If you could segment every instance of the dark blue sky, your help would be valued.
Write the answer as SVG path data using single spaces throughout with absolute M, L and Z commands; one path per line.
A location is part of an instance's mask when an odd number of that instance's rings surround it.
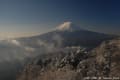
M 21 33 L 28 33 L 26 34 L 39 32 L 42 33 L 48 31 L 53 28 L 65 21 L 71 21 L 79 25 L 83 28 L 101 32 L 103 32 L 115 34 L 120 34 L 120 0 L 0 0 L 0 32 L 5 33 L 6 31 L 6 34 L 9 33 L 13 34 L 12 33 L 16 34 Z

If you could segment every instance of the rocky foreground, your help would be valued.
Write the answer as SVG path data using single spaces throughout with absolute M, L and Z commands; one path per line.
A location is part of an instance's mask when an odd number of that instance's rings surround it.
M 97 78 L 96 80 L 99 78 L 101 78 L 101 80 L 104 80 L 104 78 L 109 78 L 108 80 L 113 80 L 111 79 L 110 78 L 117 78 L 114 80 L 120 80 L 120 43 L 120 39 L 113 39 L 115 40 L 110 40 L 103 42 L 100 46 L 96 48 L 91 51 L 88 50 L 84 48 L 80 47 L 67 47 L 59 51 L 55 51 L 54 53 L 50 53 L 42 55 L 41 55 L 33 60 L 33 61 L 26 65 L 26 66 L 22 72 L 17 76 L 17 80 L 83 80 L 85 79 L 90 80 L 94 80 L 91 78 Z

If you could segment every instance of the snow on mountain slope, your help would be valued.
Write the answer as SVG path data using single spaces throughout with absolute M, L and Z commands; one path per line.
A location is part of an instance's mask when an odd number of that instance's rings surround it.
M 65 30 L 69 31 L 80 30 L 82 29 L 80 27 L 76 25 L 71 22 L 65 22 L 56 28 L 58 29 L 56 30 L 63 31 L 67 31 Z
M 67 53 L 65 48 L 63 51 L 57 52 L 57 56 L 56 53 L 56 52 L 50 55 L 40 56 L 35 59 L 29 64 L 27 64 L 23 71 L 22 70 L 21 75 L 19 75 L 17 80 L 53 80 L 84 80 L 88 79 L 89 80 L 93 80 L 93 77 L 98 78 L 100 77 L 101 79 L 102 80 L 106 79 L 109 80 L 114 77 L 117 78 L 114 80 L 119 80 L 120 76 L 120 40 L 118 37 L 118 39 L 110 40 L 106 41 L 92 51 L 86 51 L 86 49 L 85 48 L 77 47 L 69 47 L 70 50 Z M 96 80 L 98 80 L 97 78 Z M 61 55 L 62 54 L 64 55 Z M 110 79 L 107 79 L 108 78 Z

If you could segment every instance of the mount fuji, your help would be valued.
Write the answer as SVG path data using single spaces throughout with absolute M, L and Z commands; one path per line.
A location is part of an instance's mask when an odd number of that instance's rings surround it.
M 83 29 L 79 26 L 71 22 L 64 22 L 63 24 L 59 25 L 56 29 L 52 31 L 38 36 L 30 37 L 29 40 L 27 38 L 27 42 L 31 43 L 28 41 L 33 41 L 38 42 L 35 40 L 41 39 L 39 40 L 44 41 L 48 43 L 52 43 L 56 46 L 81 46 L 91 48 L 93 48 L 100 44 L 102 41 L 114 38 L 115 36 L 107 34 L 96 32 Z

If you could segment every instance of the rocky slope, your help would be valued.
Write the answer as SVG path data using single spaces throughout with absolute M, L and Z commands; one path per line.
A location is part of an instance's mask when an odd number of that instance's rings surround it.
M 24 68 L 24 72 L 23 70 L 19 75 L 17 80 L 83 80 L 86 78 L 88 78 L 88 80 L 93 80 L 89 78 L 94 78 L 95 75 L 97 79 L 98 78 L 101 77 L 103 80 L 103 77 L 107 77 L 111 78 L 115 77 L 119 79 L 116 80 L 119 80 L 120 72 L 120 39 L 113 39 L 115 40 L 110 40 L 106 41 L 103 43 L 98 47 L 91 51 L 87 51 L 87 49 L 79 47 L 70 47 L 63 49 L 60 51 L 53 53 L 51 53 L 38 57 L 30 63 Z

